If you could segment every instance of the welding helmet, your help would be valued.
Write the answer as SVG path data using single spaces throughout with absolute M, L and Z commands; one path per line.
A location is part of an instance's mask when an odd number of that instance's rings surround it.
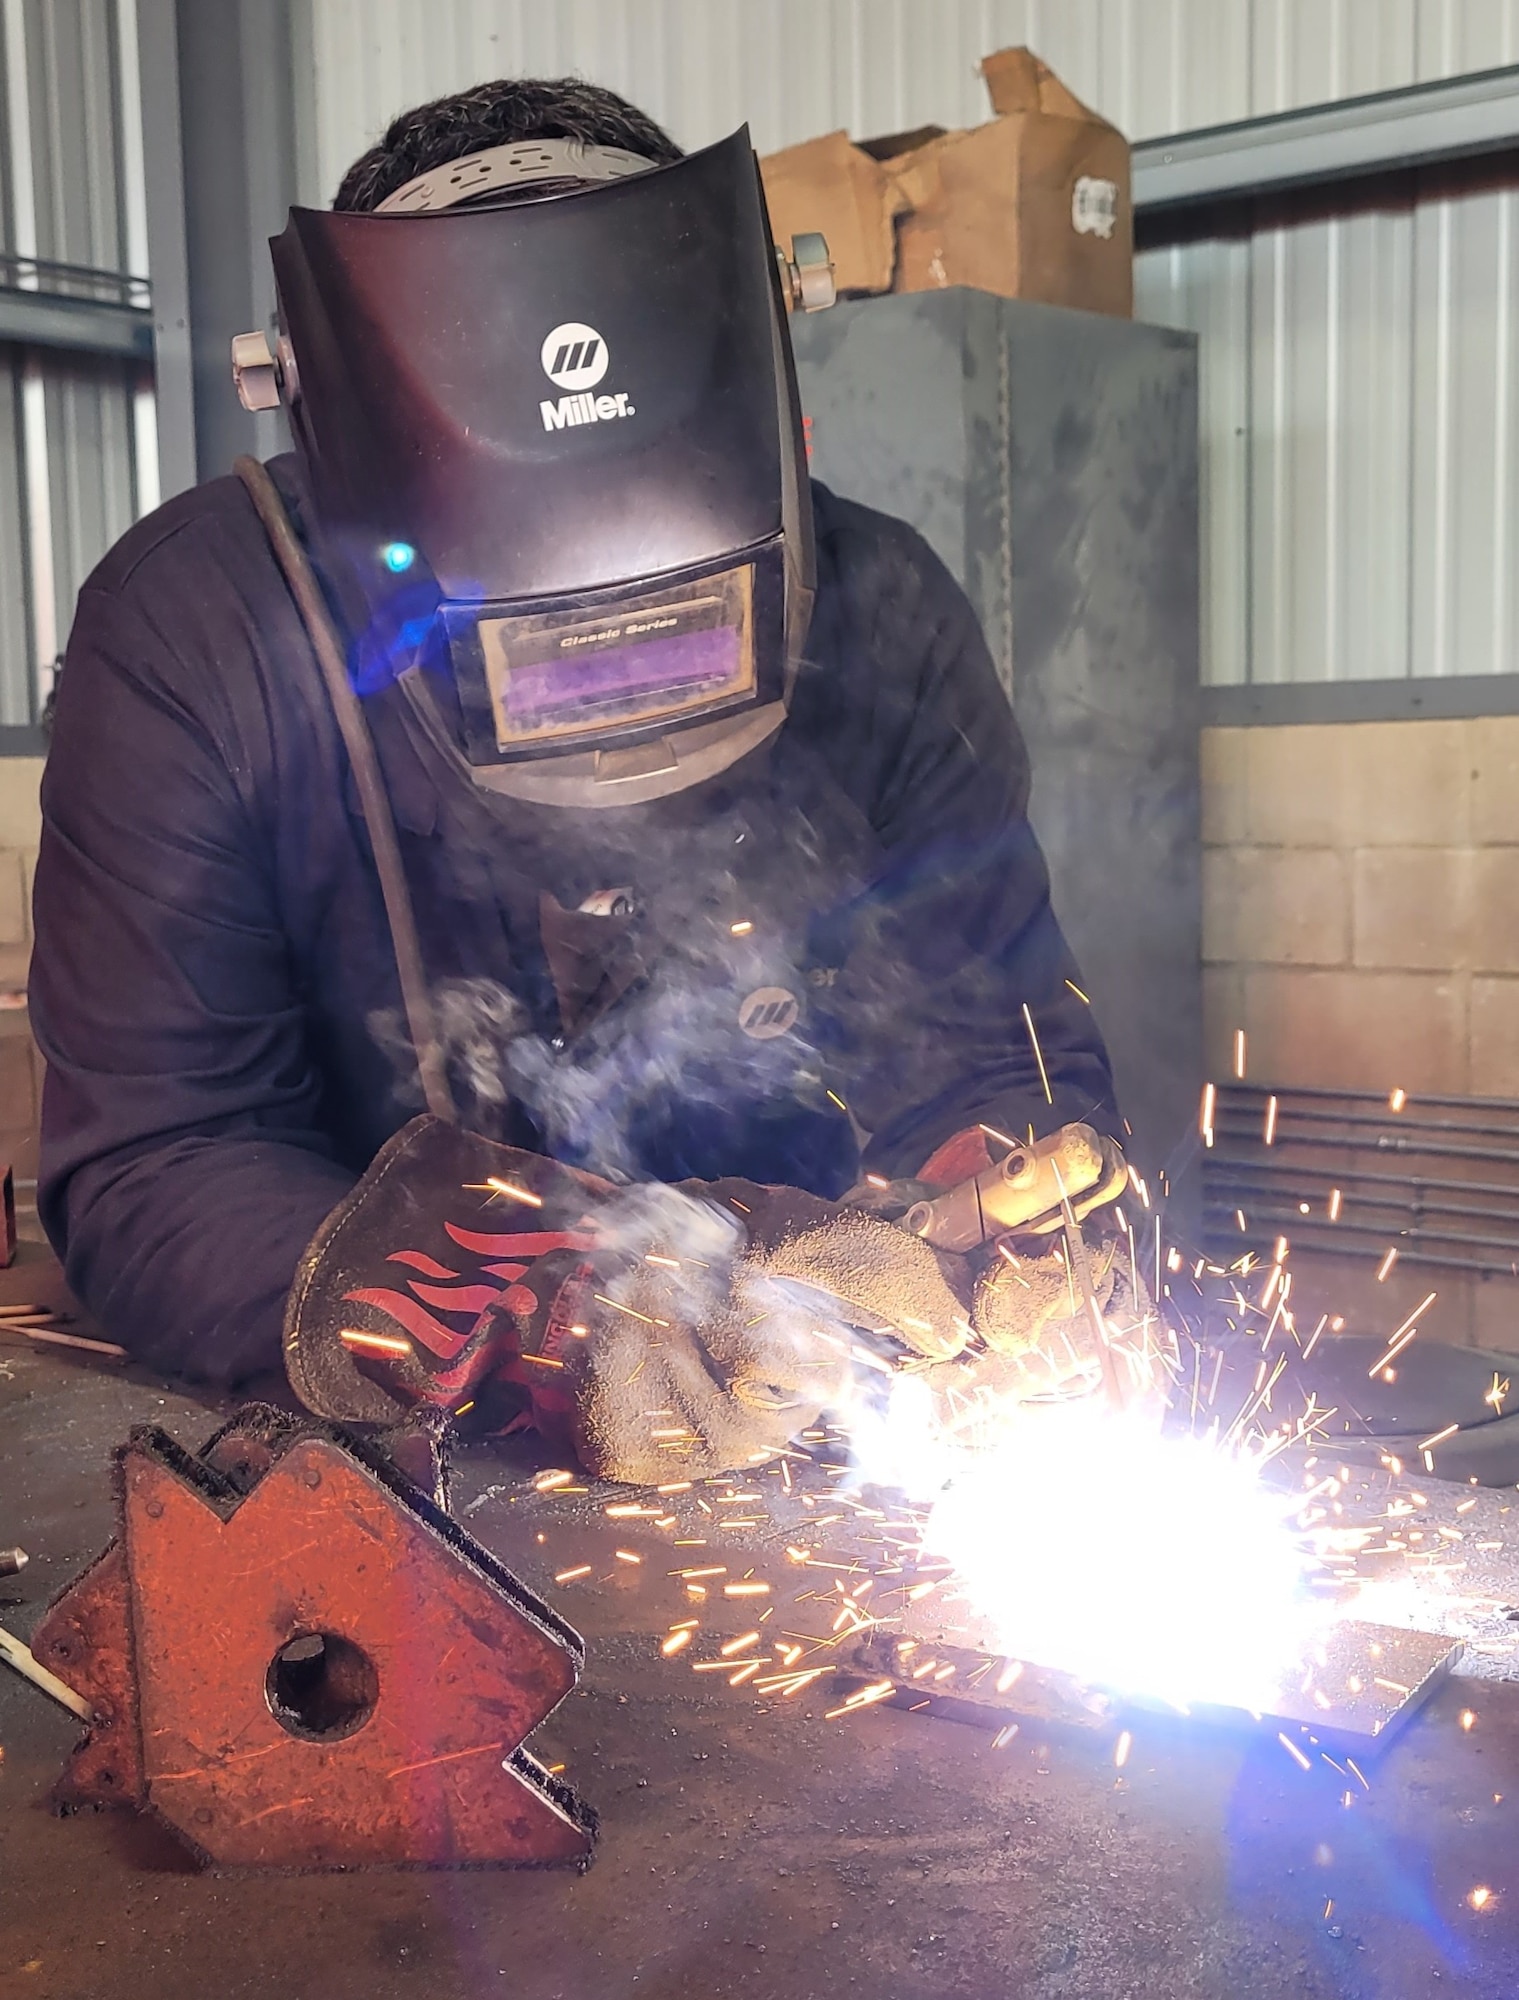
M 239 343 L 244 402 L 285 401 L 321 539 L 353 625 L 360 690 L 386 671 L 433 693 L 459 759 L 480 787 L 537 803 L 611 807 L 669 795 L 717 774 L 768 739 L 782 723 L 813 602 L 814 556 L 801 422 L 786 316 L 791 305 L 832 302 L 822 239 L 798 240 L 795 263 L 775 252 L 748 130 L 670 165 L 560 139 L 493 149 L 418 178 L 371 214 L 295 209 L 272 247 L 281 330 L 277 357 L 255 335 Z

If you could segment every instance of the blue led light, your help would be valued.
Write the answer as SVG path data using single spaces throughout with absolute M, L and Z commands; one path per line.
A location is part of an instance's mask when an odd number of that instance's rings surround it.
M 415 560 L 416 551 L 412 546 L 402 541 L 394 541 L 387 544 L 381 552 L 381 558 L 386 568 L 393 574 L 401 574 L 408 570 Z

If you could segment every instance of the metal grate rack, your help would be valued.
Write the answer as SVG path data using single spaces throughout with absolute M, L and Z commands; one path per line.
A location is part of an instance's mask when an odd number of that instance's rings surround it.
M 1287 1235 L 1295 1248 L 1378 1260 L 1395 1244 L 1401 1261 L 1491 1276 L 1519 1277 L 1519 1101 L 1435 1096 L 1391 1099 L 1371 1093 L 1237 1083 L 1217 1088 L 1213 1145 L 1204 1152 L 1204 1227 L 1210 1253 L 1223 1261 L 1248 1248 L 1267 1254 L 1277 1236 Z

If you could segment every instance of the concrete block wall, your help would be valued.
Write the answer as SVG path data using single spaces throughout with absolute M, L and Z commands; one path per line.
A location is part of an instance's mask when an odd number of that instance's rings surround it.
M 1248 1074 L 1262 1083 L 1519 1099 L 1519 717 L 1210 729 L 1203 736 L 1205 1027 L 1210 1074 L 1230 1076 L 1236 1029 L 1246 1031 Z M 1343 1315 L 1351 1331 L 1385 1332 L 1432 1289 L 1440 1296 L 1426 1327 L 1431 1336 L 1519 1353 L 1519 1281 L 1401 1263 L 1381 1285 L 1366 1260 L 1293 1253 L 1303 1306 Z
M 1246 1029 L 1250 1072 L 1268 1082 L 1519 1098 L 1519 717 L 1210 729 L 1203 738 L 1205 1014 L 1210 1068 L 1227 1075 L 1235 1029 Z
M 32 1179 L 36 1172 L 36 1134 L 40 1100 L 41 1067 L 34 1045 L 25 1008 L 9 1004 L 9 997 L 24 992 L 31 946 L 31 887 L 40 832 L 39 792 L 42 758 L 0 758 L 0 1163 L 10 1163 L 19 1178 Z

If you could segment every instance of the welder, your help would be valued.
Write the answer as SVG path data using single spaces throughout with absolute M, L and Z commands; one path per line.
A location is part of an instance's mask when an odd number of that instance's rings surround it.
M 273 247 L 279 332 L 235 344 L 244 400 L 286 410 L 294 452 L 188 491 L 127 532 L 80 593 L 44 784 L 31 1007 L 45 1062 L 40 1214 L 75 1289 L 113 1337 L 156 1367 L 234 1388 L 278 1365 L 325 1415 L 378 1420 L 416 1400 L 562 1423 L 592 1469 L 623 1477 L 748 1462 L 812 1422 L 862 1361 L 1029 1346 L 1033 1327 L 1081 1317 L 1059 1254 L 967 1262 L 900 1224 L 914 1202 L 1026 1158 L 1085 1159 L 1064 1216 L 1109 1205 L 1125 1182 L 1109 1065 L 1029 824 L 1026 750 L 964 595 L 913 530 L 809 482 L 785 314 L 820 277 L 804 246 L 777 257 L 746 132 L 689 156 L 624 99 L 585 83 L 505 81 L 408 112 L 345 176 L 332 211 L 294 210 Z M 824 1341 L 815 1297 L 838 1302 Z

